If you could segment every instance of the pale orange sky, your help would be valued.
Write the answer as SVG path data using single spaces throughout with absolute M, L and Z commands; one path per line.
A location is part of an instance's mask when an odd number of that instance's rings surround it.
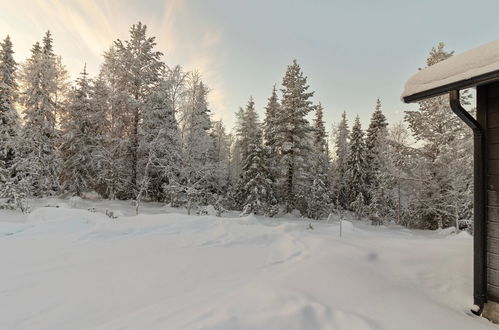
M 274 83 L 279 88 L 287 66 L 296 58 L 301 65 L 314 94 L 313 102 L 322 102 L 328 127 L 339 120 L 343 111 L 347 111 L 349 122 L 358 114 L 365 128 L 375 106 L 377 97 L 381 98 L 383 110 L 391 123 L 402 120 L 405 109 L 415 109 L 416 105 L 404 105 L 399 98 L 406 80 L 421 67 L 425 66 L 425 60 L 431 48 L 444 40 L 448 50 L 455 50 L 457 54 L 498 38 L 499 23 L 496 18 L 499 7 L 498 0 L 480 0 L 480 5 L 470 5 L 469 0 L 429 0 L 409 1 L 387 0 L 253 0 L 249 1 L 229 0 L 0 0 L 0 39 L 11 34 L 17 61 L 26 59 L 33 43 L 41 39 L 46 29 L 53 32 L 56 53 L 60 54 L 74 79 L 86 61 L 90 74 L 97 74 L 103 53 L 116 38 L 127 39 L 129 27 L 140 20 L 147 25 L 151 36 L 156 36 L 159 50 L 165 54 L 165 62 L 169 65 L 181 64 L 186 70 L 199 70 L 210 89 L 209 100 L 214 119 L 223 119 L 229 130 L 234 122 L 234 114 L 252 95 L 261 116 Z
M 210 88 L 209 101 L 215 113 L 215 118 L 231 116 L 232 111 L 228 112 L 224 101 L 224 90 L 223 81 L 216 71 L 217 64 L 212 57 L 213 50 L 219 42 L 222 30 L 212 25 L 196 33 L 189 33 L 188 38 L 179 34 L 175 28 L 179 20 L 187 21 L 192 20 L 183 0 L 176 0 L 158 3 L 150 10 L 141 6 L 136 6 L 137 2 L 113 0 L 109 1 L 81 0 L 60 1 L 56 0 L 0 0 L 2 9 L 0 13 L 0 38 L 4 38 L 4 34 L 10 34 L 13 40 L 16 60 L 21 61 L 28 57 L 31 45 L 41 38 L 45 30 L 50 30 L 54 36 L 55 51 L 63 57 L 63 61 L 73 78 L 81 71 L 85 62 L 90 73 L 96 74 L 102 61 L 102 54 L 116 38 L 127 39 L 129 27 L 140 20 L 148 26 L 148 35 L 156 36 L 157 48 L 165 54 L 165 61 L 170 65 L 180 64 L 187 70 L 199 70 Z

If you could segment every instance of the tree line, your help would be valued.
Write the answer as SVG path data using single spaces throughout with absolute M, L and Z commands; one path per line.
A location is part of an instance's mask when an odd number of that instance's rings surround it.
M 14 62 L 12 43 L 8 35 L 0 45 L 0 207 L 27 210 L 27 198 L 61 195 L 84 197 L 94 191 L 103 198 L 136 200 L 137 211 L 141 201 L 160 201 L 198 213 L 210 204 L 220 215 L 225 209 L 270 216 L 297 211 L 303 216 L 319 220 L 334 212 L 351 212 L 360 218 L 367 217 L 376 225 L 391 221 L 412 227 L 433 228 L 448 226 L 472 217 L 471 134 L 449 109 L 446 95 L 422 102 L 418 110 L 406 112 L 405 121 L 389 127 L 378 98 L 368 128 L 364 131 L 357 115 L 350 130 L 346 112 L 328 135 L 323 115 L 325 111 L 321 103 L 315 103 L 305 75 L 296 59 L 288 66 L 280 87 L 273 86 L 265 107 L 264 118 L 260 119 L 252 97 L 236 113 L 236 124 L 229 134 L 221 121 L 213 121 L 207 99 L 209 89 L 198 72 L 186 72 L 179 66 L 166 66 L 162 53 L 156 50 L 155 38 L 147 35 L 147 27 L 140 22 L 131 26 L 128 40 L 117 39 L 106 52 L 98 76 L 90 78 L 84 66 L 78 78 L 72 83 L 60 57 L 54 53 L 52 35 L 48 32 L 32 47 L 30 57 L 21 64 Z M 427 62 L 428 66 L 451 56 L 442 43 L 431 51 Z

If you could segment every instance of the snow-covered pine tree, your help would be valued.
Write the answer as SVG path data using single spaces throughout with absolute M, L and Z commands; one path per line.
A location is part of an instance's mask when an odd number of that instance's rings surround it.
M 365 203 L 366 186 L 365 182 L 366 172 L 366 150 L 364 138 L 364 133 L 361 127 L 359 116 L 357 116 L 353 125 L 350 137 L 350 147 L 347 164 L 346 178 L 348 197 L 348 205 L 350 210 L 360 210 L 361 208 L 360 202 Z
M 76 82 L 75 88 L 71 91 L 65 113 L 61 123 L 62 142 L 60 148 L 62 161 L 61 176 L 60 174 L 62 190 L 79 196 L 88 191 L 94 190 L 96 185 L 98 170 L 95 166 L 94 159 L 101 150 L 102 146 L 102 140 L 100 127 L 103 119 L 102 114 L 99 109 L 93 107 L 94 104 L 91 99 L 92 95 L 92 89 L 85 66 L 83 70 Z
M 349 137 L 350 133 L 346 116 L 346 112 L 343 112 L 341 120 L 337 128 L 334 143 L 335 148 L 334 177 L 334 198 L 336 206 L 341 209 L 348 209 L 348 197 L 347 176 L 349 149 Z
M 465 151 L 457 146 L 466 146 L 471 148 L 471 144 L 465 142 L 470 140 L 469 130 L 465 125 L 449 108 L 448 96 L 440 96 L 420 102 L 418 110 L 406 112 L 405 118 L 414 137 L 421 147 L 414 151 L 415 155 L 411 178 L 412 186 L 412 195 L 409 212 L 416 220 L 413 225 L 422 228 L 435 229 L 439 227 L 454 226 L 456 217 L 464 217 L 469 216 L 471 202 L 462 202 L 461 196 L 470 196 L 466 189 L 461 189 L 458 197 L 453 187 L 461 186 L 469 188 L 472 184 L 472 174 L 470 168 L 472 153 L 471 149 Z M 453 52 L 445 51 L 443 42 L 432 49 L 427 60 L 427 66 L 433 65 L 452 56 Z M 460 204 L 469 206 L 456 212 L 456 200 L 461 200 Z M 463 104 L 467 103 L 468 94 L 463 94 L 462 99 Z M 463 158 L 459 161 L 448 161 L 451 159 L 455 160 L 457 156 Z
M 310 99 L 314 93 L 308 92 L 307 77 L 304 76 L 300 66 L 295 59 L 292 64 L 288 66 L 287 70 L 283 79 L 282 97 L 281 108 L 276 118 L 276 143 L 279 149 L 279 164 L 283 167 L 281 176 L 283 196 L 284 202 L 286 206 L 286 212 L 291 212 L 296 206 L 296 197 L 303 192 L 306 167 L 311 151 L 310 141 L 309 139 L 312 128 L 306 117 L 308 113 L 315 109 Z
M 22 92 L 20 98 L 23 108 L 23 118 L 24 124 L 20 133 L 19 156 L 16 162 L 16 169 L 21 177 L 19 180 L 23 180 L 29 184 L 31 195 L 38 196 L 50 195 L 59 190 L 58 180 L 60 166 L 57 145 L 59 138 L 56 121 L 54 96 L 57 92 L 56 73 L 56 62 L 53 50 L 51 33 L 47 32 L 43 40 L 43 48 L 36 42 L 31 51 L 31 57 L 23 64 L 21 75 Z
M 127 165 L 131 170 L 129 188 L 126 194 L 129 197 L 135 197 L 138 191 L 137 181 L 139 172 L 142 173 L 139 164 L 145 162 L 140 162 L 139 155 L 139 131 L 144 115 L 147 110 L 147 105 L 150 96 L 159 83 L 160 74 L 165 64 L 161 61 L 162 53 L 153 49 L 156 45 L 155 38 L 146 36 L 147 26 L 139 22 L 130 28 L 130 40 L 122 41 L 119 39 L 114 42 L 114 54 L 117 60 L 113 62 L 117 80 L 116 86 L 122 99 L 121 105 L 124 107 L 121 114 L 127 137 L 128 152 L 125 161 Z

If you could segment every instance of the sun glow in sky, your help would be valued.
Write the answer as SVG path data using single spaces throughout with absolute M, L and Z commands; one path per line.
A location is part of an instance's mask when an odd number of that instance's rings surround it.
M 222 118 L 230 128 L 235 120 L 233 114 L 252 95 L 261 114 L 274 84 L 280 85 L 287 65 L 296 57 L 309 79 L 310 88 L 316 92 L 314 101 L 324 104 L 328 125 L 339 120 L 342 111 L 346 110 L 351 123 L 358 113 L 365 125 L 368 121 L 377 97 L 381 98 L 384 111 L 391 123 L 401 120 L 404 111 L 415 107 L 401 103 L 399 97 L 406 79 L 424 64 L 428 51 L 440 41 L 446 42 L 448 50 L 454 50 L 458 53 L 498 38 L 499 22 L 496 18 L 499 7 L 498 0 L 484 0 L 473 3 L 458 0 L 442 1 L 437 0 L 403 1 L 382 0 L 378 1 L 262 0 L 243 1 L 225 0 L 138 0 L 0 0 L 0 38 L 10 35 L 13 41 L 16 59 L 20 62 L 26 58 L 33 43 L 41 39 L 44 32 L 49 29 L 53 33 L 56 54 L 60 54 L 73 79 L 81 71 L 85 62 L 91 74 L 96 74 L 102 61 L 102 55 L 116 38 L 127 39 L 129 27 L 140 20 L 148 26 L 149 35 L 156 36 L 159 50 L 165 54 L 164 60 L 169 65 L 181 64 L 186 70 L 198 69 L 211 90 L 209 100 L 215 119 Z

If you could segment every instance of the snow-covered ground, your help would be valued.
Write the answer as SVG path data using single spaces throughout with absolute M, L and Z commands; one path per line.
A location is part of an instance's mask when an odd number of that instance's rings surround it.
M 250 216 L 242 217 L 189 216 L 156 204 L 145 204 L 136 217 L 133 206 L 126 202 L 53 201 L 43 200 L 28 217 L 10 211 L 0 211 L 0 329 L 90 329 L 94 330 L 131 329 L 272 329 L 345 329 L 352 330 L 375 329 L 464 329 L 498 329 L 494 325 L 469 313 L 472 302 L 472 241 L 468 234 L 451 235 L 447 233 L 412 231 L 398 227 L 373 227 L 360 222 L 343 222 L 343 234 L 340 238 L 338 221 L 313 223 L 314 230 L 307 230 L 308 222 L 297 219 L 273 219 Z M 112 220 L 104 214 L 107 208 L 120 216 Z M 61 207 L 40 207 L 47 204 Z M 95 214 L 86 209 L 96 208 Z

